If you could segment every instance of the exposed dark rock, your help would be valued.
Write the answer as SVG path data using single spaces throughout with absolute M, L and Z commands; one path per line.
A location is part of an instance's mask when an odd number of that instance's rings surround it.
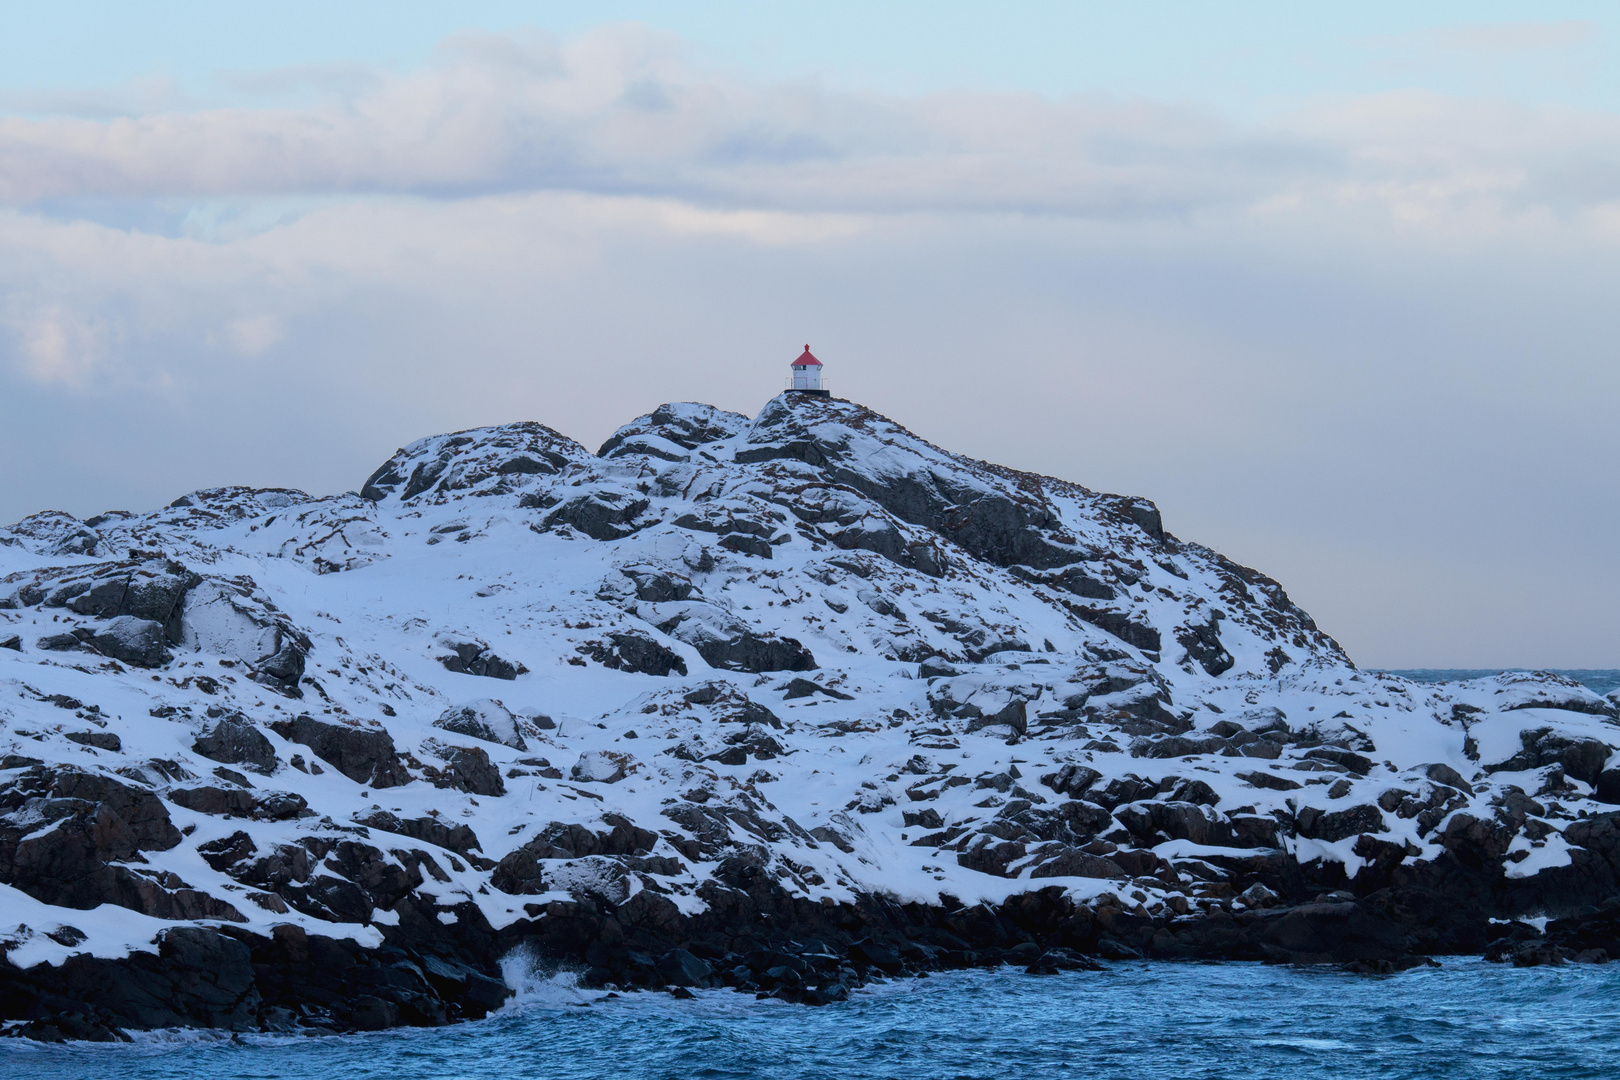
M 305 799 L 296 793 L 280 792 L 260 792 L 239 788 L 209 787 L 178 789 L 169 792 L 168 799 L 177 805 L 199 813 L 257 818 L 263 820 L 281 820 L 296 817 L 308 807 Z
M 120 737 L 114 733 L 102 731 L 85 731 L 81 732 L 63 732 L 63 737 L 72 742 L 82 745 L 113 752 L 120 752 L 122 748 L 122 742 Z
M 440 663 L 448 670 L 456 673 L 500 679 L 510 681 L 527 671 L 522 665 L 505 659 L 495 654 L 487 644 L 479 641 L 460 641 L 446 640 L 442 643 L 452 651 L 450 655 L 440 656 Z
M 1144 651 L 1156 653 L 1160 650 L 1161 640 L 1159 632 L 1150 626 L 1137 622 L 1117 611 L 1089 606 L 1069 604 L 1067 608 L 1080 619 L 1103 630 Z
M 100 775 L 70 768 L 34 766 L 0 788 L 0 880 L 44 902 L 70 908 L 89 909 L 108 902 L 163 919 L 223 919 L 241 922 L 242 916 L 230 904 L 197 891 L 171 874 L 145 874 L 125 864 L 142 862 L 139 852 L 168 850 L 181 839 L 161 801 L 150 792 Z
M 758 632 L 734 620 L 726 621 L 724 632 L 714 629 L 707 623 L 690 622 L 677 618 L 674 622 L 661 625 L 661 630 L 693 646 L 710 666 L 719 669 L 753 673 L 815 670 L 817 665 L 811 651 L 794 638 Z
M 659 958 L 656 967 L 657 972 L 667 985 L 681 987 L 707 987 L 711 985 L 713 970 L 709 964 L 695 956 L 686 949 L 672 949 Z
M 822 686 L 814 681 L 802 678 L 794 678 L 786 685 L 783 700 L 791 700 L 812 696 L 818 693 L 839 700 L 853 700 L 853 696 L 836 690 Z
M 498 766 L 491 762 L 486 751 L 479 748 L 433 743 L 431 749 L 446 763 L 443 770 L 432 770 L 427 773 L 428 779 L 437 786 L 452 788 L 475 795 L 497 797 L 505 794 L 506 789 Z
M 580 653 L 609 668 L 656 676 L 687 675 L 687 664 L 678 654 L 647 635 L 634 632 L 611 632 L 605 641 L 592 641 L 578 647 Z
M 1101 775 L 1098 771 L 1082 765 L 1066 764 L 1056 772 L 1042 777 L 1041 782 L 1060 794 L 1065 794 L 1077 798 L 1081 797 Z
M 1210 676 L 1219 676 L 1231 669 L 1235 662 L 1222 643 L 1219 636 L 1218 620 L 1212 616 L 1207 622 L 1181 626 L 1176 633 L 1177 642 L 1186 650 L 1188 658 L 1197 662 Z
M 475 832 L 466 824 L 451 825 L 431 816 L 402 819 L 386 811 L 378 810 L 356 820 L 370 828 L 398 834 L 454 851 L 465 856 L 474 850 L 482 850 Z
M 84 644 L 104 656 L 140 667 L 160 667 L 171 660 L 164 629 L 160 623 L 127 615 L 119 615 L 97 627 Z
M 1443 784 L 1469 794 L 1473 794 L 1473 789 L 1456 770 L 1442 763 L 1428 765 L 1424 773 L 1429 779 L 1439 784 Z
M 1253 772 L 1241 773 L 1236 774 L 1238 778 L 1256 787 L 1281 791 L 1296 790 L 1303 787 L 1302 783 L 1275 773 L 1257 770 Z
M 1073 877 L 1094 878 L 1123 878 L 1128 876 L 1119 864 L 1109 859 L 1077 850 L 1069 849 L 1040 864 L 1031 871 L 1031 878 Z
M 203 757 L 226 764 L 244 765 L 264 775 L 272 774 L 279 765 L 272 743 L 254 724 L 242 718 L 225 718 L 220 720 L 213 729 L 201 736 L 193 743 L 192 750 Z
M 969 731 L 977 730 L 988 726 L 1005 725 L 1020 735 L 1027 733 L 1027 703 L 1020 699 L 1014 699 L 993 714 L 983 714 L 970 720 L 968 726 Z
M 638 856 L 650 854 L 658 842 L 658 834 L 634 825 L 629 820 L 614 814 L 605 814 L 602 821 L 611 829 L 605 833 L 595 832 L 577 823 L 554 822 L 544 828 L 530 841 L 500 860 L 491 877 L 491 885 L 504 892 L 519 895 L 546 892 L 543 863 L 556 860 L 572 860 L 600 856 Z
M 320 721 L 305 714 L 291 720 L 279 720 L 270 725 L 272 730 L 286 740 L 306 745 L 321 759 L 355 782 L 377 788 L 398 786 L 410 782 L 410 776 L 399 759 L 390 735 L 384 730 Z
M 1596 739 L 1575 739 L 1554 734 L 1550 728 L 1521 730 L 1520 737 L 1523 748 L 1519 753 L 1500 763 L 1485 765 L 1487 773 L 1534 769 L 1559 764 L 1567 775 L 1589 784 L 1596 785 L 1608 759 L 1613 753 L 1613 747 Z
M 773 558 L 773 549 L 771 543 L 763 538 L 742 533 L 730 533 L 719 538 L 717 542 L 719 546 L 737 553 L 767 559 Z
M 635 588 L 635 594 L 639 600 L 653 602 L 685 601 L 693 595 L 694 587 L 690 579 L 658 568 L 638 565 L 621 568 L 620 572 L 631 580 Z
M 544 520 L 543 527 L 549 529 L 566 525 L 594 539 L 605 541 L 619 539 L 629 535 L 636 530 L 632 523 L 651 505 L 645 499 L 626 499 L 616 491 L 604 490 L 579 495 L 553 510 Z
M 1306 759 L 1314 759 L 1333 763 L 1358 776 L 1365 776 L 1371 771 L 1373 763 L 1369 758 L 1350 751 L 1332 747 L 1318 747 L 1307 751 L 1305 755 Z
M 903 521 L 934 530 L 976 556 L 1001 566 L 1021 565 L 1037 570 L 1063 566 L 1079 561 L 1079 555 L 1058 537 L 1057 517 L 1039 501 L 1020 502 L 985 487 L 968 487 L 958 475 L 943 469 L 912 473 L 890 473 L 876 479 L 860 468 L 848 442 L 840 440 L 830 429 L 812 428 L 793 402 L 780 397 L 767 406 L 750 430 L 749 447 L 735 453 L 738 464 L 792 458 L 820 468 L 829 478 L 854 488 Z M 857 407 L 846 420 L 852 429 L 893 423 Z
M 1377 806 L 1365 804 L 1340 811 L 1324 812 L 1316 807 L 1308 806 L 1301 809 L 1296 816 L 1296 827 L 1299 835 L 1329 842 L 1335 842 L 1363 833 L 1373 833 L 1387 831 L 1382 814 Z

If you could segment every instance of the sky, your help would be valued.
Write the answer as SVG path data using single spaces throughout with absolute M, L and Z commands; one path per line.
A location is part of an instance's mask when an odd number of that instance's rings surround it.
M 535 418 L 591 446 L 664 400 L 700 400 L 752 414 L 781 387 L 788 362 L 810 341 L 833 387 L 958 452 L 1157 501 L 1169 530 L 1273 575 L 1363 666 L 1620 666 L 1620 425 L 1614 318 L 1620 264 L 1620 9 L 1598 4 L 968 3 L 111 3 L 0 4 L 0 517 L 155 508 L 192 489 L 234 483 L 350 491 L 400 444 L 440 431 Z

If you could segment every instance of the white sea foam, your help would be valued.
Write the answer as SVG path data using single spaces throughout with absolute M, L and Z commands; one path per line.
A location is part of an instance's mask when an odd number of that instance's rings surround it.
M 589 991 L 578 986 L 578 972 L 541 959 L 531 946 L 524 944 L 507 953 L 500 961 L 502 979 L 514 994 L 502 1008 L 501 1012 L 515 1012 L 532 1009 L 557 1009 L 586 1005 L 605 996 L 606 991 Z

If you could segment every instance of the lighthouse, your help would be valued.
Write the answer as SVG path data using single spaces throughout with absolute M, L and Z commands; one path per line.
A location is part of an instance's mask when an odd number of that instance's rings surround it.
M 806 343 L 803 353 L 791 363 L 792 374 L 790 391 L 819 396 L 830 396 L 829 391 L 822 387 L 822 364 L 810 351 Z

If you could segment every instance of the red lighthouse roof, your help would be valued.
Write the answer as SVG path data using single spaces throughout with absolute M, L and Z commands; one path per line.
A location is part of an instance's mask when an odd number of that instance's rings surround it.
M 822 363 L 811 354 L 808 344 L 806 344 L 803 352 L 797 359 L 792 362 L 792 367 L 823 366 Z

